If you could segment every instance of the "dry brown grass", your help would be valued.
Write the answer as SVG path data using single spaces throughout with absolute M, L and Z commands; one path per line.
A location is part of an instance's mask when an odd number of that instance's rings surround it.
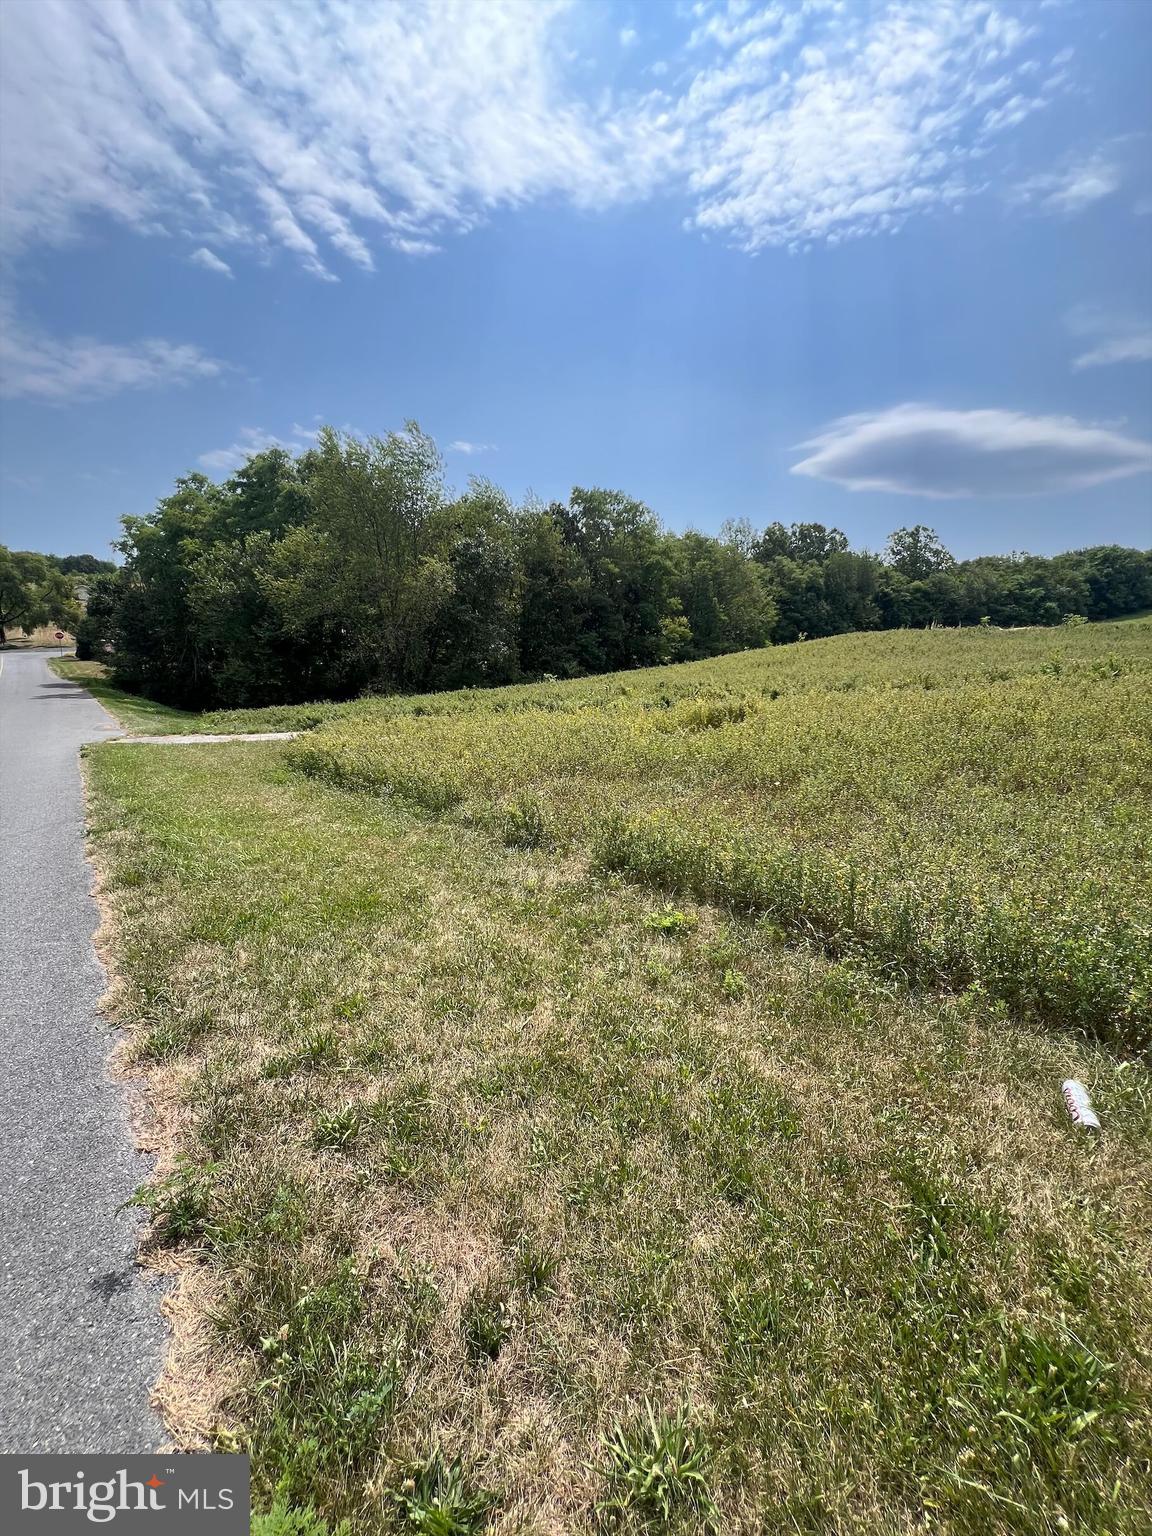
M 857 1532 L 1105 1530 L 1136 1536 L 1147 1483 L 1152 1300 L 1147 1241 L 1152 1205 L 1142 1172 L 1150 1137 L 1148 1075 L 1088 1043 L 1015 1024 L 976 994 L 915 997 L 704 905 L 685 906 L 696 925 L 665 937 L 644 926 L 653 898 L 568 859 L 502 849 L 481 834 L 289 780 L 276 747 L 94 753 L 92 825 L 108 917 L 101 941 L 115 968 L 114 1010 L 146 1081 L 162 1175 L 182 1152 L 207 1171 L 194 1236 L 178 1246 L 173 1351 L 160 1399 L 181 1444 L 249 1443 L 262 1500 L 277 1487 L 366 1533 L 393 1529 L 393 1495 L 437 1447 L 494 1500 L 483 1528 L 506 1533 L 591 1531 L 608 1490 L 601 1437 L 632 1421 L 644 1397 L 671 1413 L 686 1402 L 710 1449 L 707 1473 L 723 1531 Z M 1073 1335 L 1108 1363 L 1095 1422 L 1078 1430 L 1028 1427 L 1020 1466 L 997 1420 L 996 1348 L 1009 1349 L 1009 1389 L 1029 1390 L 1019 1342 L 1035 1335 L 1074 1373 Z M 1058 1083 L 1072 1073 L 1093 1086 L 1107 1129 L 1093 1144 L 1066 1123 Z M 370 1381 L 395 1385 L 365 1440 L 355 1427 Z M 342 1365 L 317 1375 L 307 1363 L 309 1339 L 333 1337 Z M 702 1530 L 704 1516 L 682 1500 L 679 1529 Z M 974 1443 L 954 1399 L 982 1418 Z M 362 1117 L 346 1142 L 343 1110 Z

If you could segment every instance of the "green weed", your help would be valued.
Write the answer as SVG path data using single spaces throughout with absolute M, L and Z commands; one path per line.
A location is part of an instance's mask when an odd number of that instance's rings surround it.
M 684 1528 L 700 1531 L 716 1529 L 717 1510 L 711 1495 L 708 1473 L 712 1452 L 707 1438 L 694 1421 L 689 1407 L 683 1404 L 671 1413 L 659 1411 L 646 1399 L 640 1416 L 626 1424 L 617 1424 L 604 1438 L 602 1472 L 608 1490 L 597 1508 L 603 1516 L 634 1514 L 664 1530 Z
M 313 1144 L 316 1149 L 329 1149 L 345 1151 L 355 1142 L 362 1128 L 362 1117 L 356 1106 L 348 1105 L 337 1110 L 324 1112 L 318 1115 L 314 1123 L 313 1134 Z
M 672 935 L 688 931 L 696 926 L 697 920 L 695 916 L 674 907 L 667 903 L 661 910 L 647 914 L 644 920 L 645 926 L 661 934 Z
M 212 1164 L 198 1164 L 186 1156 L 180 1156 L 172 1173 L 142 1186 L 125 1202 L 125 1206 L 146 1210 L 154 1220 L 156 1240 L 165 1246 L 194 1242 L 203 1237 L 209 1228 L 217 1167 Z
M 410 1467 L 400 1486 L 392 1496 L 404 1529 L 420 1533 L 424 1536 L 475 1536 L 483 1530 L 493 1501 L 489 1494 L 474 1487 L 464 1464 L 460 1459 L 448 1459 L 438 1449 L 429 1458 Z

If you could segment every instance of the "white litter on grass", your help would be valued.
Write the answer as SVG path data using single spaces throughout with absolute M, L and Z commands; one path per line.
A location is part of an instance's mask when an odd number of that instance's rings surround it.
M 1101 1129 L 1100 1122 L 1092 1106 L 1090 1096 L 1085 1085 L 1078 1080 L 1070 1079 L 1063 1082 L 1062 1091 L 1070 1115 L 1074 1123 L 1084 1128 L 1098 1131 Z

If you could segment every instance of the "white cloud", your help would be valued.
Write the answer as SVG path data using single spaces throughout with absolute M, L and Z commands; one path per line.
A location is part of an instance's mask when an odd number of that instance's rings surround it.
M 251 456 L 277 446 L 297 456 L 313 445 L 318 435 L 318 429 L 294 425 L 288 438 L 283 438 L 258 427 L 241 427 L 235 441 L 227 446 L 207 451 L 198 456 L 198 462 L 209 471 L 224 473 L 235 471 Z
M 636 43 L 639 35 L 636 29 L 631 27 L 625 27 L 620 30 L 619 35 L 619 41 L 622 47 L 628 48 Z
M 231 278 L 233 274 L 231 267 L 208 248 L 200 247 L 189 255 L 189 261 L 202 267 L 206 270 Z
M 1152 469 L 1152 444 L 1064 417 L 1040 417 L 993 409 L 962 411 L 909 403 L 879 413 L 848 416 L 834 422 L 799 447 L 814 451 L 791 469 L 793 473 L 831 481 L 852 490 L 870 490 L 937 498 L 1023 495 L 1077 490 Z
M 774 3 L 757 10 L 745 0 L 725 0 L 712 8 L 706 3 L 693 6 L 693 13 L 700 21 L 689 37 L 689 48 L 698 48 L 712 43 L 723 48 L 730 48 L 743 43 L 765 31 L 779 26 L 787 14 L 783 5 Z M 796 5 L 791 8 L 798 20 L 802 16 L 803 6 Z
M 1072 335 L 1093 344 L 1074 358 L 1072 367 L 1077 370 L 1120 363 L 1152 360 L 1152 322 L 1116 313 L 1092 305 L 1079 305 L 1065 316 L 1066 326 Z
M 1080 355 L 1074 360 L 1073 367 L 1078 370 L 1085 368 L 1131 361 L 1152 361 L 1152 326 L 1126 334 L 1112 336 L 1087 352 Z
M 497 448 L 495 444 L 462 440 L 456 440 L 448 444 L 447 451 L 468 456 L 494 451 Z
M 1019 184 L 1014 192 L 1018 200 L 1036 207 L 1039 211 L 1056 215 L 1076 215 L 1094 203 L 1118 191 L 1123 183 L 1123 172 L 1118 162 L 1109 155 L 1098 152 L 1074 160 L 1056 171 L 1035 176 Z
M 918 209 L 953 204 L 971 191 L 971 160 L 1049 99 L 1055 79 L 1026 54 L 1031 31 L 1001 0 L 893 0 L 849 11 L 835 0 L 695 5 L 678 50 L 665 43 L 649 74 L 672 61 L 658 88 L 642 91 L 606 86 L 580 66 L 581 5 L 575 0 L 421 0 L 393 7 L 352 0 L 262 6 L 223 0 L 35 0 L 9 16 L 2 65 L 4 235 L 11 248 L 75 237 L 88 214 L 111 216 L 142 232 L 182 234 L 224 266 L 218 248 L 284 248 L 318 279 L 334 281 L 341 262 L 371 271 L 380 245 L 414 256 L 432 254 L 449 233 L 468 230 L 494 209 L 557 196 L 589 209 L 669 190 L 692 199 L 691 224 L 750 249 L 890 230 Z
M 226 366 L 192 345 L 151 338 L 116 345 L 83 336 L 59 338 L 31 330 L 19 323 L 8 304 L 0 304 L 0 394 L 7 398 L 30 398 L 52 403 L 96 399 L 128 389 L 158 388 L 219 376 Z
M 628 132 L 636 107 L 582 101 L 564 88 L 561 46 L 568 0 L 415 0 L 402 7 L 333 0 L 308 6 L 235 5 L 219 0 L 107 4 L 99 0 L 38 0 L 10 21 L 4 57 L 4 193 L 10 242 L 67 238 L 89 211 L 109 214 L 139 229 L 192 230 L 216 240 L 270 240 L 291 250 L 318 278 L 332 276 L 323 244 L 366 269 L 373 263 L 365 232 L 405 250 L 426 251 L 440 231 L 469 228 L 491 208 L 558 193 L 591 206 L 651 186 L 660 135 L 649 123 Z
M 426 256 L 435 254 L 441 250 L 441 246 L 432 241 L 394 237 L 390 242 L 393 248 L 403 254 L 418 256 Z
M 724 52 L 717 63 L 697 75 L 675 113 L 684 124 L 689 184 L 698 201 L 691 225 L 723 234 L 748 250 L 891 231 L 917 210 L 954 205 L 972 192 L 971 165 L 993 141 L 1047 101 L 1051 83 L 1029 75 L 1024 49 L 1031 32 L 1012 14 L 980 0 L 911 0 L 877 9 L 781 4 L 754 11 L 737 3 L 710 15 L 693 36 L 697 45 L 715 44 Z

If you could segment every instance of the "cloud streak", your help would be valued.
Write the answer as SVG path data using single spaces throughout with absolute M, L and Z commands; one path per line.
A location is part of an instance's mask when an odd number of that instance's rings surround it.
M 697 229 L 718 233 L 751 252 L 772 245 L 799 245 L 892 231 L 917 211 L 956 204 L 975 190 L 969 167 L 998 137 L 1047 104 L 1061 84 L 1056 66 L 1030 76 L 1036 61 L 1022 56 L 1031 32 L 1013 14 L 975 0 L 946 0 L 940 4 L 901 4 L 853 15 L 821 6 L 777 5 L 754 11 L 736 2 L 711 13 L 692 36 L 697 47 L 713 46 L 721 56 L 694 79 L 676 115 L 686 125 L 685 160 L 697 207 L 687 222 Z M 829 13 L 823 29 L 808 26 L 811 11 Z
M 899 0 L 850 12 L 821 0 L 792 4 L 698 3 L 660 83 L 644 89 L 591 78 L 574 45 L 593 10 L 569 0 L 412 0 L 401 8 L 350 0 L 317 0 L 313 5 L 234 5 L 222 0 L 38 0 L 9 21 L 2 68 L 4 238 L 16 249 L 74 238 L 88 215 L 109 216 L 143 232 L 179 234 L 197 243 L 192 259 L 217 273 L 231 265 L 217 251 L 283 249 L 317 279 L 335 281 L 342 267 L 372 270 L 380 247 L 420 256 L 497 210 L 554 197 L 590 209 L 667 192 L 689 198 L 688 225 L 751 250 L 888 231 L 919 210 L 954 204 L 973 190 L 972 160 L 1050 100 L 1062 77 L 1058 65 L 1027 49 L 1030 28 L 996 0 Z
M 228 446 L 206 451 L 198 456 L 198 461 L 207 471 L 218 473 L 229 473 L 238 469 L 253 455 L 271 448 L 281 448 L 296 456 L 313 446 L 318 435 L 318 429 L 294 424 L 289 437 L 283 438 L 258 427 L 241 427 L 235 441 Z
M 1123 169 L 1112 155 L 1099 152 L 1073 160 L 1056 171 L 1035 176 L 1019 184 L 1014 191 L 1017 200 L 1034 206 L 1040 212 L 1052 215 L 1074 216 L 1083 212 L 1095 203 L 1119 191 L 1124 181 Z
M 938 499 L 1053 494 L 1084 489 L 1152 469 L 1152 445 L 1107 428 L 1083 424 L 1066 417 L 1031 416 L 995 409 L 960 411 L 908 402 L 879 413 L 847 416 L 830 424 L 798 448 L 812 451 L 790 472 L 832 482 L 854 491 L 877 491 Z
M 1099 345 L 1080 355 L 1072 362 L 1075 370 L 1127 362 L 1152 361 L 1152 328 L 1145 328 L 1126 334 L 1115 335 L 1103 341 Z
M 1071 334 L 1093 344 L 1075 358 L 1072 365 L 1076 371 L 1128 362 L 1152 361 L 1152 323 L 1089 305 L 1081 305 L 1070 311 L 1064 319 Z
M 201 267 L 206 270 L 229 278 L 233 277 L 232 268 L 207 247 L 201 247 L 191 253 L 189 257 L 190 262 Z
M 98 399 L 127 390 L 169 387 L 217 377 L 225 371 L 225 365 L 192 345 L 152 337 L 116 345 L 84 336 L 54 337 L 31 330 L 18 322 L 6 305 L 0 307 L 0 394 L 7 398 L 26 398 L 52 404 Z

